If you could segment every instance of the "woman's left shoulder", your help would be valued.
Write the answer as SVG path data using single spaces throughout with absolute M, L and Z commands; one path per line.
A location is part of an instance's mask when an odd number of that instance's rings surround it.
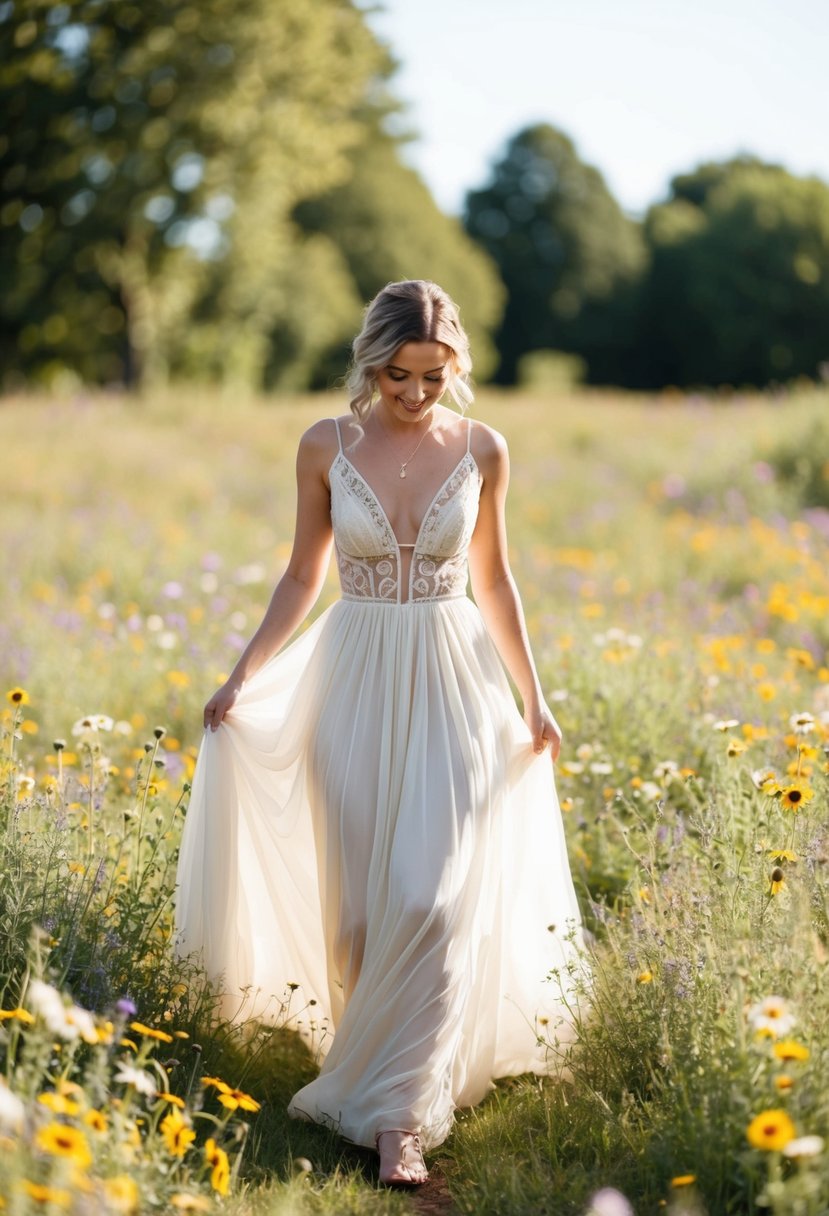
M 508 459 L 508 450 L 506 440 L 497 430 L 478 420 L 471 420 L 470 449 L 472 454 L 482 473 L 493 472 L 504 466 Z

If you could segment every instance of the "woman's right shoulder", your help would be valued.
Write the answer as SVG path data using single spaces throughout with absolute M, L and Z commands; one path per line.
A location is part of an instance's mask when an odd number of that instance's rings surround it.
M 312 455 L 316 454 L 323 455 L 332 450 L 336 452 L 339 447 L 337 431 L 337 421 L 342 428 L 342 420 L 336 420 L 332 417 L 320 419 L 309 427 L 301 436 L 299 444 L 300 451 Z
M 338 431 L 344 442 L 346 435 L 346 428 L 351 420 L 351 415 L 336 418 L 331 417 L 320 419 L 307 429 L 300 438 L 298 453 L 298 461 L 308 466 L 318 466 L 325 471 L 329 468 L 340 449 L 340 441 Z

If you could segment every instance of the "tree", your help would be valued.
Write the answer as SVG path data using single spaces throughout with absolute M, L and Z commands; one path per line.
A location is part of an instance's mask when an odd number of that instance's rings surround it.
M 268 336 L 291 308 L 284 284 L 295 234 L 289 216 L 298 199 L 332 185 L 348 168 L 342 154 L 361 132 L 353 114 L 375 74 L 387 70 L 388 59 L 351 0 L 317 0 L 309 6 L 287 0 L 101 0 L 68 0 L 55 6 L 39 0 L 8 0 L 0 6 L 0 99 L 7 125 L 0 141 L 0 271 L 4 284 L 0 369 L 49 379 L 66 366 L 85 379 L 134 382 L 194 363 L 194 352 L 208 353 L 213 373 L 256 383 L 269 359 Z
M 510 141 L 487 186 L 467 196 L 464 226 L 497 263 L 507 290 L 506 311 L 496 338 L 500 359 L 497 380 L 514 383 L 518 358 L 528 351 L 551 348 L 584 355 L 592 380 L 619 379 L 633 332 L 634 289 L 644 263 L 644 249 L 638 226 L 624 215 L 597 170 L 581 161 L 570 138 L 548 125 L 537 125 L 518 132 Z
M 342 370 L 348 354 L 347 342 L 359 326 L 362 306 L 391 280 L 407 278 L 435 279 L 457 301 L 471 342 L 476 378 L 484 381 L 492 371 L 497 356 L 490 336 L 502 312 L 503 290 L 496 268 L 483 251 L 465 234 L 459 222 L 441 213 L 418 173 L 400 163 L 397 141 L 383 131 L 377 121 L 368 121 L 363 139 L 349 152 L 350 176 L 341 184 L 315 198 L 304 201 L 296 208 L 295 219 L 305 233 L 326 238 L 339 250 L 352 281 L 354 298 L 359 302 L 338 344 L 334 344 L 318 378 L 324 383 Z
M 729 384 L 762 386 L 770 381 L 802 375 L 816 376 L 829 351 L 829 186 L 816 178 L 796 178 L 781 168 L 748 157 L 708 166 L 674 179 L 670 200 L 651 209 L 644 224 L 652 258 L 644 291 L 643 349 L 637 382 L 647 388 L 669 383 L 684 386 Z

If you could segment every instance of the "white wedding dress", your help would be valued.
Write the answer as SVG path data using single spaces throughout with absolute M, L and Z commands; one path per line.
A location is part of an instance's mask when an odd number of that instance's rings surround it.
M 274 1018 L 291 985 L 288 1023 L 321 1040 L 321 1074 L 292 1098 L 290 1114 L 327 1124 L 355 1143 L 371 1146 L 383 1128 L 419 1128 L 427 1149 L 447 1136 L 455 1108 L 479 1102 L 494 1078 L 551 1067 L 538 1033 L 565 1041 L 572 1035 L 571 999 L 582 967 L 579 917 L 548 751 L 537 757 L 480 613 L 467 594 L 467 550 L 476 520 L 481 477 L 469 448 L 434 497 L 408 553 L 398 543 L 378 498 L 344 452 L 341 444 L 330 471 L 331 512 L 343 597 L 248 681 L 220 728 L 203 738 L 180 850 L 176 947 L 180 956 L 196 951 L 210 976 L 222 980 L 227 1015 Z

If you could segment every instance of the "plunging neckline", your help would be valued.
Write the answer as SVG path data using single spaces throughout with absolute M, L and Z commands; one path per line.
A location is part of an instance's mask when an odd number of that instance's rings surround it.
M 470 450 L 465 451 L 435 492 L 421 520 L 414 543 L 400 543 L 385 508 L 377 493 L 361 472 L 341 449 L 337 454 L 329 469 L 329 478 L 338 460 L 342 459 L 359 479 L 374 501 L 379 511 L 385 526 L 399 556 L 401 548 L 411 549 L 413 554 L 419 552 L 419 547 L 424 528 L 440 496 L 465 462 L 470 461 L 473 469 L 479 473 L 478 466 Z

